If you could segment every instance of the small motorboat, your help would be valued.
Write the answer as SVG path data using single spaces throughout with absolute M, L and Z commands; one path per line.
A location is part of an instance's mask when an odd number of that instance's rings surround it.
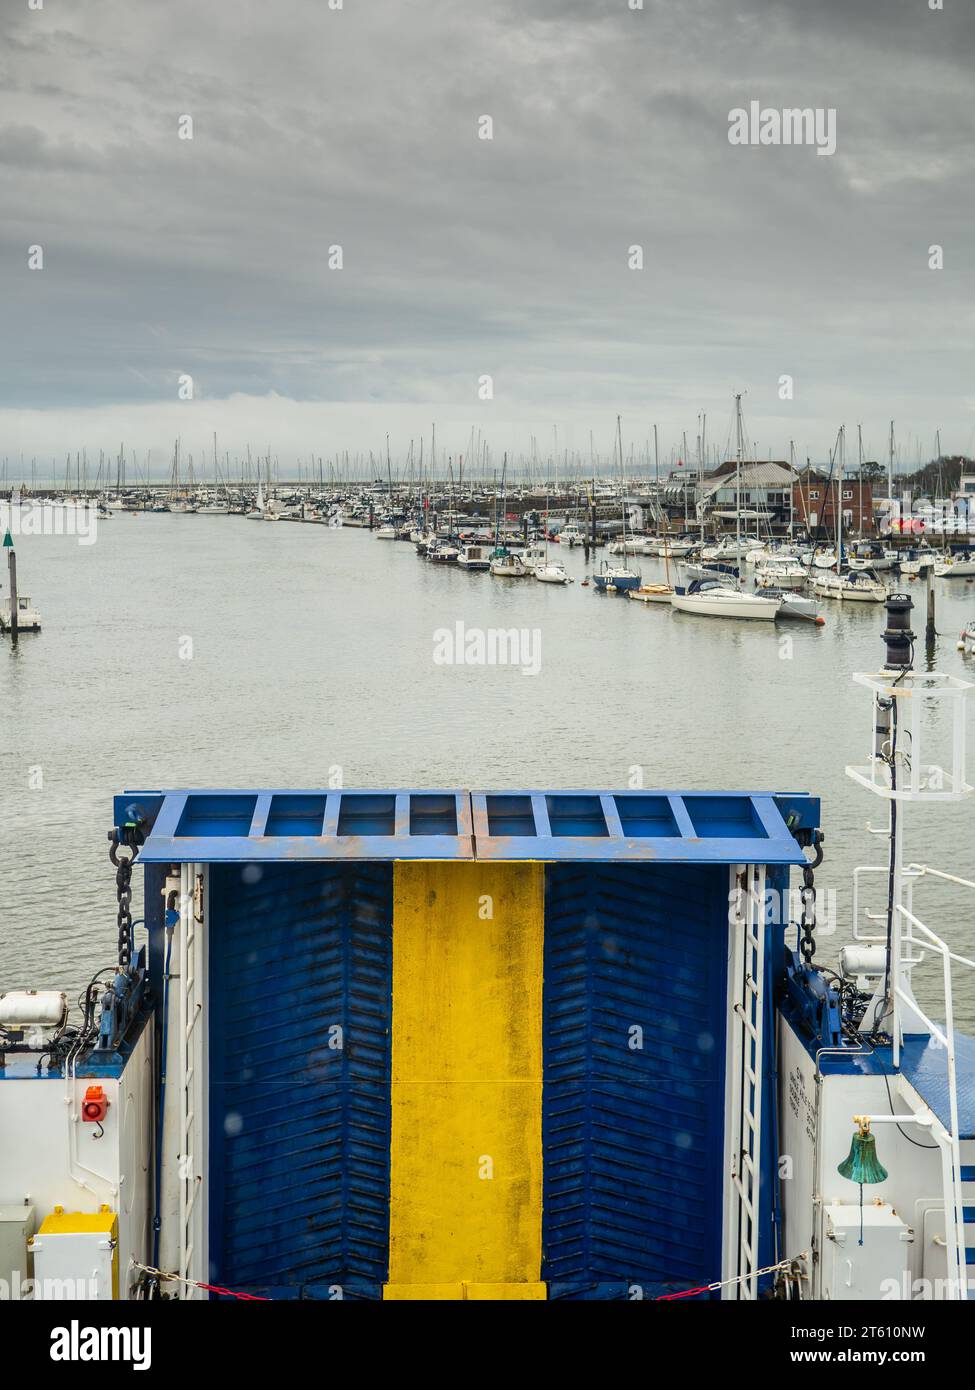
M 673 586 L 657 583 L 642 585 L 639 588 L 628 590 L 628 599 L 650 604 L 669 604 L 674 591 Z
M 490 555 L 487 547 L 479 544 L 464 544 L 457 558 L 457 564 L 464 569 L 471 571 L 487 571 L 490 567 Z
M 375 532 L 375 538 L 379 540 L 397 540 L 397 529 L 395 525 L 389 524 L 383 524 Z
M 30 597 L 24 595 L 18 595 L 17 608 L 17 621 L 18 631 L 41 631 L 41 617 L 39 611 L 33 607 Z M 11 630 L 12 624 L 12 616 L 11 601 L 8 596 L 0 607 L 0 632 L 7 632 Z
M 579 523 L 575 521 L 568 521 L 555 538 L 559 543 L 570 547 L 585 544 L 585 536 Z
M 440 540 L 428 547 L 426 553 L 427 560 L 436 564 L 453 564 L 458 563 L 461 552 L 458 548 L 447 541 Z
M 672 607 L 682 611 L 707 616 L 765 621 L 775 621 L 782 603 L 780 598 L 743 592 L 722 582 L 710 580 L 695 580 L 685 588 L 678 586 L 670 600 Z
M 964 655 L 968 656 L 975 655 L 975 619 L 972 619 L 967 625 L 960 635 L 958 646 L 958 650 L 962 651 Z

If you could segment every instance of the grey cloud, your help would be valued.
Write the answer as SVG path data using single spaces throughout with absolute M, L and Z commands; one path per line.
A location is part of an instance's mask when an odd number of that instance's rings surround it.
M 84 0 L 69 11 L 6 14 L 0 37 L 0 156 L 5 184 L 0 279 L 7 329 L 0 359 L 0 424 L 29 409 L 30 430 L 77 406 L 124 412 L 172 402 L 180 370 L 198 379 L 201 435 L 208 403 L 234 395 L 246 438 L 249 400 L 277 393 L 283 422 L 292 402 L 363 402 L 359 429 L 371 429 L 370 404 L 381 400 L 411 428 L 413 407 L 429 404 L 473 411 L 476 376 L 498 376 L 487 432 L 536 407 L 549 418 L 621 410 L 690 432 L 698 408 L 722 414 L 734 386 L 749 385 L 755 432 L 781 449 L 801 426 L 821 453 L 846 410 L 880 420 L 908 401 L 917 431 L 963 446 L 969 434 L 973 108 L 969 93 L 975 8 L 958 4 L 933 15 L 917 0 L 699 0 L 628 10 L 625 0 L 357 3 L 332 13 L 318 0 L 216 3 Z M 831 160 L 805 149 L 730 147 L 728 111 L 756 99 L 767 105 L 835 105 L 839 148 Z M 777 378 L 796 375 L 796 407 L 777 401 Z M 45 271 L 26 270 L 26 247 L 44 243 Z M 946 245 L 946 271 L 927 270 L 927 247 Z M 627 247 L 644 245 L 646 270 L 626 269 Z M 493 116 L 495 140 L 475 139 L 480 114 Z M 176 120 L 193 115 L 195 140 L 176 139 Z M 343 244 L 345 269 L 326 268 L 330 244 Z

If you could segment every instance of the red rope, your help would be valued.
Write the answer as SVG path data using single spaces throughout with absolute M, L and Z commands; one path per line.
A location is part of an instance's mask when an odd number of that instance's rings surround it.
M 191 1281 L 198 1288 L 244 1301 L 273 1301 L 266 1297 L 233 1290 L 199 1281 Z

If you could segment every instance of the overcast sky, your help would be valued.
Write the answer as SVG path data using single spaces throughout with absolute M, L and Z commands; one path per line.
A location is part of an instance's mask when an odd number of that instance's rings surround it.
M 609 456 L 618 411 L 626 445 L 642 449 L 658 421 L 664 461 L 707 411 L 709 438 L 724 446 L 738 389 L 759 454 L 825 456 L 840 424 L 863 424 L 868 456 L 883 456 L 889 419 L 895 417 L 903 460 L 932 455 L 938 427 L 945 452 L 972 451 L 975 422 L 972 338 L 975 207 L 975 4 L 970 0 L 849 0 L 643 0 L 460 0 L 283 0 L 42 0 L 4 0 L 0 30 L 0 160 L 2 164 L 0 444 L 12 471 L 69 450 L 151 450 L 155 472 L 165 473 L 177 432 L 186 450 L 270 451 L 281 459 L 383 449 L 387 430 L 395 458 L 437 422 L 438 451 L 465 452 L 472 427 L 500 452 L 567 448 Z M 728 112 L 756 100 L 764 107 L 836 108 L 836 155 L 821 157 L 813 147 L 731 146 Z M 177 398 L 181 373 L 193 377 L 194 400 Z M 644 247 L 644 270 L 627 268 L 630 246 Z M 478 400 L 478 378 L 493 377 L 494 400 Z M 944 246 L 944 270 L 928 269 L 932 244 Z M 28 247 L 43 247 L 43 270 L 28 269 Z M 794 377 L 794 401 L 779 399 L 781 376 Z M 343 247 L 343 269 L 327 268 L 332 244 Z M 493 140 L 477 138 L 482 115 L 493 118 Z M 182 115 L 192 116 L 193 140 L 177 137 Z

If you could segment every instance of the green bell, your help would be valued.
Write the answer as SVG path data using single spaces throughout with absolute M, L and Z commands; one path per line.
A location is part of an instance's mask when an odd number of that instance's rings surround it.
M 862 1116 L 853 1116 L 858 1128 L 852 1139 L 850 1151 L 846 1159 L 837 1166 L 840 1175 L 860 1185 L 880 1183 L 888 1177 L 888 1172 L 881 1164 L 877 1155 L 875 1138 L 870 1131 L 869 1118 Z

